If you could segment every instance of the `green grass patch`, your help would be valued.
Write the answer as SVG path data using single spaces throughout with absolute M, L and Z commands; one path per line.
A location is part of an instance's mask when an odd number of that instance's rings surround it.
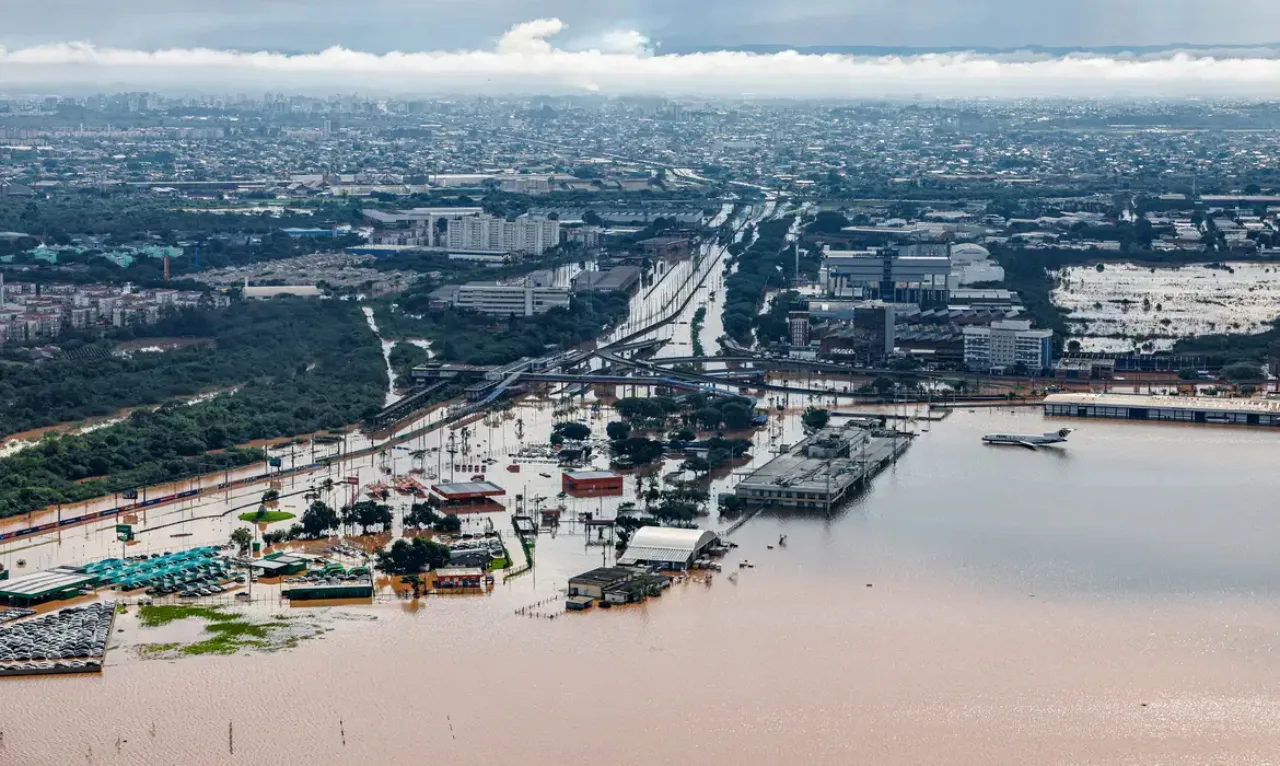
M 511 565 L 508 559 L 505 557 L 491 559 L 490 570 L 506 569 Z
M 283 511 L 270 511 L 260 514 L 255 511 L 240 514 L 238 518 L 242 521 L 250 523 L 258 523 L 262 522 L 271 523 L 283 521 L 295 518 L 295 514 Z
M 187 655 L 224 654 L 234 654 L 242 647 L 250 647 L 263 649 L 271 648 L 272 644 L 268 639 L 272 627 L 237 620 L 210 624 L 205 631 L 214 635 L 210 638 L 184 646 L 181 651 Z
M 252 621 L 244 615 L 229 612 L 220 607 L 188 605 L 141 606 L 140 615 L 143 627 L 157 627 L 179 620 L 195 618 L 207 621 L 204 630 L 206 638 L 186 645 L 161 643 L 141 645 L 138 650 L 145 656 L 159 656 L 177 651 L 184 655 L 231 655 L 243 649 L 273 650 L 296 647 L 302 637 L 310 637 L 320 632 L 318 627 L 296 622 L 287 617 L 276 617 L 261 621 Z
M 147 605 L 140 607 L 140 614 L 141 624 L 145 627 L 159 627 L 178 620 L 193 618 L 203 619 L 210 622 L 224 622 L 236 620 L 235 616 L 226 612 L 220 608 L 194 605 Z

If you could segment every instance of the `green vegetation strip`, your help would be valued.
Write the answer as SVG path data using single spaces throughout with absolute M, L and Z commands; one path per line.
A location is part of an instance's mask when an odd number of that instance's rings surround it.
M 786 237 L 795 216 L 788 216 L 781 219 L 761 222 L 756 230 L 758 236 L 752 245 L 745 245 L 750 239 L 750 231 L 743 241 L 730 246 L 729 253 L 736 258 L 737 269 L 725 279 L 725 299 L 722 316 L 725 333 L 744 345 L 750 346 L 753 342 L 754 331 L 760 321 L 759 306 L 762 297 L 770 286 L 783 287 L 794 272 L 794 259 L 782 257 L 787 246 Z
M 238 518 L 242 521 L 250 523 L 271 523 L 289 520 L 296 517 L 293 513 L 282 511 L 269 511 L 261 514 L 256 511 L 250 511 L 239 515 Z
M 700 333 L 704 323 L 706 315 L 706 311 L 705 307 L 699 307 L 693 315 L 691 322 L 691 342 L 693 355 L 699 357 L 704 356 L 704 349 L 700 337 Z
M 285 297 L 261 302 L 240 303 L 222 311 L 181 311 L 151 326 L 134 331 L 208 339 L 212 344 L 125 359 L 112 356 L 86 363 L 55 360 L 46 365 L 0 364 L 0 432 L 19 430 L 53 419 L 75 418 L 142 401 L 161 401 L 177 394 L 238 382 L 237 391 L 191 406 L 171 402 L 153 410 L 139 410 L 119 424 L 78 435 L 46 436 L 40 444 L 0 460 L 0 517 L 13 516 L 60 503 L 73 503 L 127 489 L 245 465 L 264 459 L 261 450 L 235 449 L 235 445 L 343 427 L 379 412 L 388 382 L 379 346 L 358 307 L 347 301 L 309 301 Z M 47 409 L 41 396 L 55 402 L 89 399 L 83 407 Z M 121 390 L 128 395 L 114 398 L 99 392 Z
M 230 614 L 218 607 L 208 607 L 193 605 L 153 605 L 140 607 L 140 621 L 143 627 L 158 627 L 183 619 L 197 618 L 212 622 L 234 621 L 238 618 L 234 615 Z
M 219 607 L 188 605 L 141 606 L 140 619 L 143 627 L 157 627 L 183 619 L 202 619 L 206 621 L 205 632 L 211 636 L 195 643 L 183 645 L 164 643 L 142 645 L 139 650 L 142 655 L 152 657 L 177 653 L 185 655 L 234 654 L 243 649 L 271 650 L 296 646 L 302 636 L 288 630 L 294 624 L 290 619 L 279 617 L 263 622 L 251 622 L 242 615 L 232 614 Z

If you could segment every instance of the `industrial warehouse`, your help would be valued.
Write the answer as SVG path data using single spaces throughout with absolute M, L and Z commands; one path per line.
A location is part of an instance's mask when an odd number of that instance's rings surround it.
M 1061 393 L 1047 396 L 1043 403 L 1043 413 L 1047 416 L 1119 419 L 1137 421 L 1154 421 L 1280 427 L 1280 401 L 1267 399 L 1246 399 L 1118 394 Z
M 907 449 L 912 435 L 873 427 L 870 422 L 851 422 L 841 427 L 824 428 L 755 471 L 735 487 L 735 495 L 748 507 L 784 507 L 812 510 L 828 510 L 847 499 L 852 492 Z
M 684 570 L 690 568 L 697 559 L 719 542 L 718 536 L 713 532 L 705 530 L 645 526 L 636 531 L 625 551 L 617 561 L 622 566 L 639 566 L 665 570 Z

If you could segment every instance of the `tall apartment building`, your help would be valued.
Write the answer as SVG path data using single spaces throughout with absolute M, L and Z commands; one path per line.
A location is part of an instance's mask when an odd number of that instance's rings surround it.
M 1052 331 L 1047 329 L 1032 329 L 1030 320 L 1002 320 L 993 322 L 989 327 L 971 326 L 964 328 L 964 361 L 971 370 L 987 372 L 1009 372 L 1020 365 L 1030 372 L 1036 373 L 1051 369 L 1053 365 Z
M 560 223 L 555 220 L 528 218 L 519 218 L 513 221 L 486 215 L 479 215 L 450 220 L 446 237 L 446 247 L 451 250 L 500 253 L 519 253 L 527 255 L 540 255 L 547 250 L 558 245 L 560 240 Z
M 428 248 L 443 247 L 445 238 L 444 227 L 453 221 L 482 214 L 484 209 L 477 207 L 437 208 L 428 207 L 388 212 L 373 210 L 363 211 L 363 217 L 373 223 L 376 228 L 371 240 L 375 244 Z
M 808 346 L 810 338 L 810 328 L 809 313 L 805 311 L 793 311 L 788 313 L 788 328 L 790 345 L 798 347 Z

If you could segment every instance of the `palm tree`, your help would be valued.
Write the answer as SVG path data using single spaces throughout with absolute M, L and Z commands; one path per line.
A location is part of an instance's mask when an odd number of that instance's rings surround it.
M 324 498 L 326 505 L 329 505 L 330 494 L 331 494 L 335 486 L 334 481 L 330 478 L 326 477 L 322 483 L 321 488 L 324 494 Z

